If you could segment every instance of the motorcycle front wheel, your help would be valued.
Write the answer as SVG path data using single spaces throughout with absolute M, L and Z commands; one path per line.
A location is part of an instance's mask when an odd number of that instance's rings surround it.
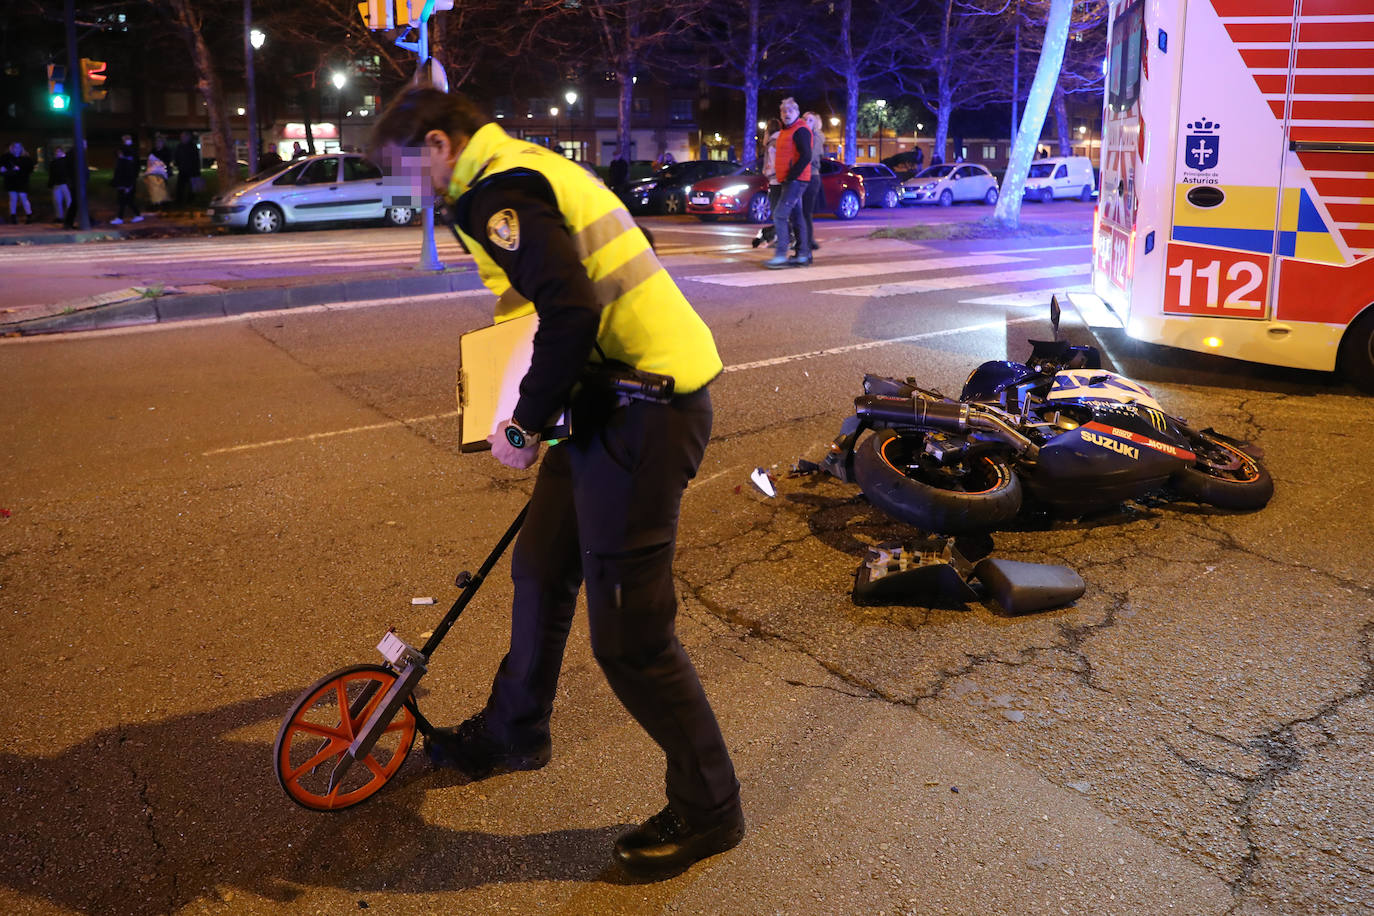
M 1176 473 L 1170 480 L 1171 487 L 1183 497 L 1221 508 L 1240 510 L 1254 510 L 1264 507 L 1273 495 L 1274 483 L 1268 471 L 1255 459 L 1237 446 L 1207 432 L 1201 432 L 1191 444 L 1196 456 L 1195 464 Z
M 954 535 L 981 532 L 995 528 L 1013 518 L 1021 508 L 1022 492 L 1020 481 L 1004 457 L 987 453 L 954 463 L 943 463 L 924 451 L 924 434 L 918 431 L 880 430 L 860 443 L 855 452 L 854 470 L 856 481 L 871 504 L 898 520 L 936 534 Z

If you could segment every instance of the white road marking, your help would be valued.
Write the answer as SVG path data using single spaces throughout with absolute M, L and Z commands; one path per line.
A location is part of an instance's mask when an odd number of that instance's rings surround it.
M 1033 321 L 1043 321 L 1040 317 L 1019 318 L 989 321 L 971 325 L 893 338 L 882 339 L 795 354 L 728 366 L 723 371 L 727 373 L 769 367 L 798 361 L 862 351 L 895 344 L 900 344 L 981 331 L 1000 329 L 1012 325 Z
M 804 268 L 791 268 L 779 271 L 757 270 L 715 274 L 687 276 L 681 279 L 734 287 L 772 286 L 785 283 L 809 283 L 830 280 L 852 279 L 880 274 L 900 274 L 959 269 L 1022 262 L 1031 259 L 1004 255 L 975 254 L 936 258 L 925 258 L 900 262 L 889 261 L 855 262 Z
M 975 332 L 996 330 L 1021 323 L 1044 320 L 1040 318 L 1025 317 L 1005 320 L 997 320 L 959 327 L 794 354 L 763 360 L 726 366 L 723 371 L 730 373 L 770 367 L 788 363 L 863 351 L 890 345 L 908 343 Z M 203 452 L 204 456 L 241 452 L 388 428 L 409 427 L 422 423 L 455 417 L 459 411 L 358 426 L 349 428 L 219 448 Z M 704 483 L 721 475 L 723 471 L 699 482 Z
M 202 456 L 207 456 L 252 450 L 274 446 L 321 439 L 356 433 L 403 426 L 407 427 L 426 422 L 458 416 L 458 411 L 404 420 L 394 420 L 337 430 L 323 432 L 214 449 L 202 452 Z
M 826 290 L 826 294 L 859 297 L 877 298 L 943 291 L 970 287 L 1023 282 L 1035 280 L 1071 276 L 1088 277 L 1090 266 L 1075 264 L 978 274 L 968 274 L 939 278 Z
M 987 305 L 989 306 L 1019 308 L 1038 306 L 1048 306 L 1050 296 L 1062 288 L 1057 286 L 1051 288 L 1019 291 L 1014 293 L 959 300 L 961 304 Z

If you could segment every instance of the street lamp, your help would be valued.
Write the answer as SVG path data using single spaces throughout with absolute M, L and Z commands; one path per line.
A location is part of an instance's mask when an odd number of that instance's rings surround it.
M 886 104 L 886 100 L 880 98 L 875 100 L 874 104 L 877 109 L 879 121 L 878 144 L 878 161 L 882 162 L 882 152 L 884 121 L 884 115 Z
M 343 152 L 344 117 L 343 112 L 344 105 L 343 100 L 343 89 L 347 82 L 347 75 L 340 71 L 334 71 L 331 76 L 331 81 L 337 92 L 338 114 L 338 151 Z
M 250 176 L 257 173 L 260 141 L 258 134 L 254 58 L 254 52 L 262 47 L 265 41 L 265 35 L 259 30 L 252 27 L 252 0 L 243 0 L 245 74 L 247 102 L 246 111 L 248 122 L 248 172 Z
M 553 121 L 553 149 L 561 152 L 558 140 L 558 121 L 559 107 L 552 107 L 548 110 Z
M 565 93 L 564 97 L 567 103 L 567 109 L 570 139 L 570 146 L 575 144 L 575 129 L 573 119 L 573 108 L 578 99 L 578 92 L 570 90 Z M 575 154 L 570 158 L 577 159 Z

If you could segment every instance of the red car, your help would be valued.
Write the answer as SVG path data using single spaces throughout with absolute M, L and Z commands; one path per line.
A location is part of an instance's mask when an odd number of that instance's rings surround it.
M 722 216 L 743 216 L 747 222 L 762 223 L 771 219 L 767 180 L 756 171 L 742 169 L 733 174 L 695 181 L 688 192 L 686 211 L 704 221 L 712 221 Z M 823 159 L 821 163 L 823 204 L 818 204 L 834 214 L 836 218 L 846 220 L 855 218 L 865 203 L 863 179 L 843 164 L 833 159 Z

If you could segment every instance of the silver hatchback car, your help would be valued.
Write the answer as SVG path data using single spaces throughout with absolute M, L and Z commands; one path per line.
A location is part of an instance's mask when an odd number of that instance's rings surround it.
M 959 201 L 975 201 L 990 205 L 996 204 L 998 197 L 997 181 L 986 168 L 980 165 L 961 163 L 932 165 L 902 184 L 902 204 L 908 204 L 950 206 Z
M 415 221 L 418 203 L 411 199 L 408 184 L 385 177 L 381 169 L 358 154 L 332 153 L 312 156 L 284 163 L 264 171 L 211 202 L 209 213 L 215 225 L 250 230 L 257 233 L 276 233 L 293 224 L 346 220 L 385 220 L 389 225 L 404 226 Z

